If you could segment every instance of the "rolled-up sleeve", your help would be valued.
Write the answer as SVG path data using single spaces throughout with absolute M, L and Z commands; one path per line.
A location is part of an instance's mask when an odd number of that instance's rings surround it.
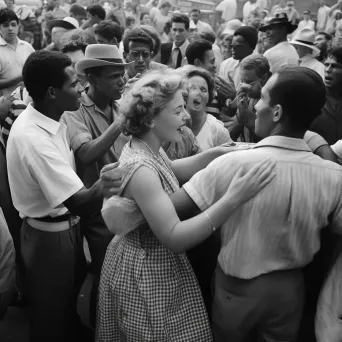
M 77 151 L 86 143 L 92 140 L 92 136 L 88 128 L 80 111 L 74 112 L 68 112 L 64 113 L 61 119 L 61 122 L 65 123 L 67 127 L 67 131 L 70 142 L 70 145 L 75 154 L 77 154 Z

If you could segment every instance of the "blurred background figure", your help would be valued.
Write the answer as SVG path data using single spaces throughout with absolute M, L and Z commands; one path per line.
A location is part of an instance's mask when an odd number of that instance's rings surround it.
M 324 32 L 318 32 L 318 34 L 316 36 L 314 44 L 320 51 L 319 56 L 318 54 L 317 58 L 320 62 L 324 63 L 328 55 L 328 52 L 330 48 L 332 43 L 332 36 Z
M 311 11 L 307 10 L 303 12 L 303 20 L 300 21 L 298 25 L 298 30 L 300 30 L 306 28 L 313 30 L 315 30 L 315 23 L 312 19 L 311 21 Z

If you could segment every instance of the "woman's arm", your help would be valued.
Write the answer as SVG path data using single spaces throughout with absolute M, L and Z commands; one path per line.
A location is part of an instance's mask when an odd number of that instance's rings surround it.
M 252 197 L 268 184 L 274 176 L 272 172 L 274 165 L 270 162 L 260 163 L 254 167 L 242 178 L 240 171 L 235 175 L 225 195 L 203 213 L 185 221 L 180 221 L 174 206 L 171 200 L 162 187 L 159 176 L 151 170 L 145 167 L 139 168 L 132 177 L 125 191 L 126 195 L 133 198 L 138 205 L 152 230 L 162 244 L 169 249 L 176 253 L 182 253 L 203 241 L 213 233 L 213 227 L 217 228 L 222 225 L 236 208 Z
M 341 2 L 342 1 L 338 0 L 336 4 L 331 7 L 328 13 L 328 16 L 331 17 L 336 9 L 338 9 L 341 3 Z
M 176 177 L 181 185 L 189 181 L 192 176 L 198 172 L 203 169 L 215 159 L 227 153 L 235 151 L 232 147 L 225 147 L 219 146 L 200 153 L 194 156 L 189 157 L 172 161 L 168 159 L 169 164 Z

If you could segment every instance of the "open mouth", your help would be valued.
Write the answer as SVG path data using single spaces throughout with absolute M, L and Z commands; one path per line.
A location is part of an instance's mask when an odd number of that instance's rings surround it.
M 193 102 L 193 106 L 194 104 L 195 109 L 197 109 L 201 106 L 202 102 L 198 99 L 194 99 Z
M 183 133 L 183 127 L 187 124 L 185 124 L 181 125 L 180 127 L 178 127 L 177 131 L 181 133 Z

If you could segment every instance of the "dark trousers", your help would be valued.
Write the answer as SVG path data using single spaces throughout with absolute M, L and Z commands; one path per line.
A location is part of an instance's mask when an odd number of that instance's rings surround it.
M 88 243 L 92 263 L 91 264 L 91 272 L 93 275 L 93 279 L 90 298 L 90 310 L 89 317 L 91 326 L 95 328 L 96 318 L 97 296 L 102 266 L 104 261 L 105 256 L 107 247 L 110 242 L 114 236 L 108 229 L 105 224 L 101 215 L 101 213 L 98 213 L 90 218 L 85 218 L 81 220 L 82 231 Z
M 252 341 L 265 342 L 272 342 L 281 341 L 292 342 L 296 341 L 302 315 L 305 298 L 303 277 L 300 270 L 295 270 L 274 272 L 249 280 L 245 280 L 225 275 L 220 267 L 218 266 L 215 273 L 214 284 L 214 299 L 212 309 L 212 326 L 215 342 L 248 342 Z
M 78 318 L 77 313 L 77 298 L 86 275 L 86 263 L 83 248 L 83 241 L 79 224 L 61 232 L 48 232 L 39 230 L 32 227 L 24 220 L 21 233 L 21 252 L 25 268 L 25 282 L 30 308 L 31 342 L 54 342 L 77 341 Z

